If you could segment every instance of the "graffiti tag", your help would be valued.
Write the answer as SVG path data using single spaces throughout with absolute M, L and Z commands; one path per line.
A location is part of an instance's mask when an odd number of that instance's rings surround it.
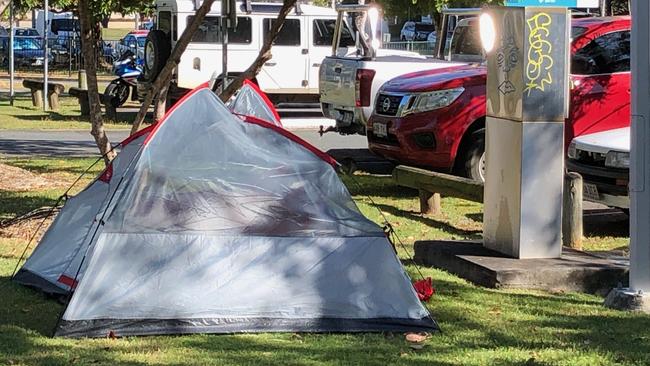
M 552 46 L 548 39 L 550 34 L 549 27 L 553 21 L 547 13 L 540 12 L 526 20 L 529 31 L 528 41 L 529 47 L 527 54 L 526 81 L 526 90 L 530 96 L 531 91 L 535 89 L 545 92 L 545 87 L 553 83 L 553 79 L 551 73 L 554 63 L 553 57 L 551 56 Z

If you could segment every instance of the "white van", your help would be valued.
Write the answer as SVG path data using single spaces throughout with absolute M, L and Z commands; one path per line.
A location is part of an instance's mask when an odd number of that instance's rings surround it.
M 72 12 L 62 12 L 58 13 L 49 11 L 48 14 L 47 39 L 58 38 L 62 40 L 68 38 L 79 37 L 80 24 L 78 18 L 76 18 Z M 44 11 L 40 10 L 36 13 L 35 27 L 41 36 L 45 35 L 43 25 Z
M 307 5 L 298 5 L 291 11 L 271 51 L 274 56 L 263 66 L 255 81 L 278 107 L 297 107 L 312 103 L 317 106 L 319 93 L 318 84 L 319 68 L 323 59 L 332 52 L 332 41 L 337 12 L 330 8 Z M 171 98 L 175 99 L 189 90 L 213 78 L 222 74 L 221 3 L 216 1 L 181 57 L 170 88 Z M 228 76 L 235 76 L 247 69 L 256 58 L 281 8 L 282 3 L 261 3 L 237 2 L 237 27 L 228 33 Z M 156 0 L 156 29 L 149 33 L 145 47 L 145 80 L 152 82 L 163 67 L 174 45 L 200 5 L 198 0 Z M 355 44 L 347 27 L 344 31 L 341 53 L 345 55 L 348 46 Z

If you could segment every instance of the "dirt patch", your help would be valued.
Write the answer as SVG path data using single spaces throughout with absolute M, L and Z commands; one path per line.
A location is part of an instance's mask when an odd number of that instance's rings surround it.
M 11 191 L 20 191 L 18 192 L 42 189 L 58 188 L 64 186 L 65 182 L 47 177 L 43 175 L 33 173 L 27 170 L 9 165 L 0 163 L 0 190 Z
M 42 217 L 30 219 L 22 220 L 12 225 L 5 227 L 0 227 L 0 237 L 28 241 L 36 231 L 38 228 L 38 233 L 32 243 L 38 243 L 45 232 L 49 227 L 54 218 L 55 215 L 50 215 L 44 222 Z M 43 222 L 42 226 L 38 227 Z

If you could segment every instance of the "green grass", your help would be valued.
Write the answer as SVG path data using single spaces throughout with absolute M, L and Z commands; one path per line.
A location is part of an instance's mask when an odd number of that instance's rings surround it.
M 25 244 L 20 240 L 0 239 L 0 364 L 51 365 L 85 364 L 98 365 L 128 364 L 133 365 L 194 365 L 217 364 L 241 365 L 276 364 L 299 365 L 386 365 L 390 364 L 443 365 L 650 365 L 650 317 L 605 309 L 600 297 L 585 294 L 511 290 L 494 290 L 477 287 L 443 271 L 423 267 L 424 275 L 433 277 L 436 293 L 427 306 L 444 331 L 433 335 L 422 350 L 410 350 L 402 334 L 275 334 L 219 336 L 215 335 L 132 337 L 120 339 L 55 339 L 50 337 L 63 306 L 35 291 L 10 283 L 9 277 Z M 347 178 L 343 178 L 364 214 L 380 223 L 381 216 L 370 200 L 387 216 L 410 250 L 415 239 L 480 239 L 481 205 L 453 199 L 443 199 L 444 216 L 426 217 L 415 213 L 418 206 L 415 192 L 394 186 L 389 178 L 359 175 L 355 177 L 361 187 Z M 43 174 L 56 174 L 64 180 L 71 181 L 92 159 L 68 159 L 8 160 L 3 162 Z M 0 196 L 1 219 L 51 201 L 60 193 L 48 191 L 4 192 Z M 608 249 L 625 238 L 602 228 L 587 240 Z M 415 278 L 415 267 L 407 264 L 406 269 Z M 26 200 L 16 199 L 17 195 L 30 198 Z
M 30 98 L 23 96 L 16 99 L 14 106 L 11 106 L 7 100 L 0 100 L 0 130 L 7 129 L 77 129 L 90 130 L 90 125 L 88 117 L 81 117 L 77 98 L 65 97 L 60 98 L 60 110 L 45 112 L 41 109 L 33 106 Z M 118 113 L 121 120 L 116 122 L 105 121 L 105 128 L 110 129 L 127 129 L 131 127 L 130 122 L 135 118 L 135 113 Z
M 102 31 L 102 38 L 105 40 L 118 40 L 124 37 L 128 32 L 132 30 L 133 29 L 125 28 L 103 28 Z

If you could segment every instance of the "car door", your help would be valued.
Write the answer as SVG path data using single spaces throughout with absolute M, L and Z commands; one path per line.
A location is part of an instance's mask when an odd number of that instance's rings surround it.
M 566 140 L 567 144 L 573 137 L 618 128 L 630 126 L 630 30 L 622 30 L 608 33 L 595 38 L 579 49 L 572 55 L 571 72 L 570 116 L 567 126 Z
M 319 86 L 319 70 L 323 59 L 332 54 L 332 45 L 336 19 L 332 18 L 314 17 L 309 17 L 308 21 L 309 23 L 308 30 L 309 28 L 308 40 L 309 44 L 308 61 L 307 65 L 308 69 L 308 74 L 309 88 L 311 93 L 317 94 Z M 341 33 L 341 38 L 339 46 L 338 55 L 343 55 L 347 54 L 348 48 L 354 46 L 355 42 L 348 27 L 344 26 Z
M 301 93 L 308 87 L 308 81 L 306 65 L 308 58 L 308 49 L 306 40 L 307 36 L 300 17 L 293 17 L 286 19 L 272 47 L 272 58 L 265 63 L 258 77 L 258 81 L 261 88 L 268 93 Z M 265 43 L 275 19 L 276 18 L 269 17 L 262 19 L 262 38 Z

